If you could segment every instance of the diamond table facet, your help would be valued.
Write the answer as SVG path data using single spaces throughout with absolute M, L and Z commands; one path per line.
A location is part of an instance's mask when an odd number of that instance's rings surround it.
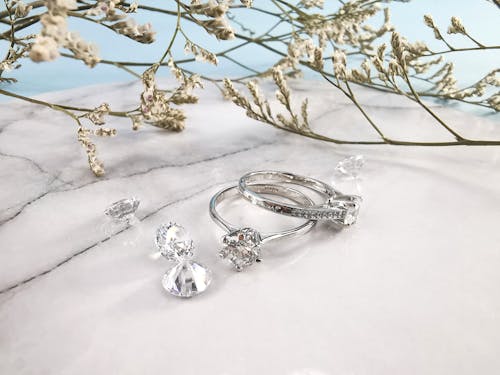
M 260 259 L 260 245 L 262 240 L 259 232 L 251 228 L 243 228 L 232 232 L 224 236 L 222 241 L 224 247 L 220 250 L 219 254 L 222 258 L 230 261 L 238 271 L 241 271 L 242 269 L 251 265 Z
M 191 260 L 186 260 L 177 264 L 167 271 L 163 277 L 162 282 L 163 288 L 173 295 L 179 297 L 188 298 L 204 292 L 210 284 L 212 280 L 212 272 L 207 268 Z

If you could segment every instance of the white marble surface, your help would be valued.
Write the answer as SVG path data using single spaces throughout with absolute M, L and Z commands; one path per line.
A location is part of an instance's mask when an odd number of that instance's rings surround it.
M 190 107 L 188 127 L 182 134 L 169 134 L 150 127 L 134 133 L 126 122 L 116 121 L 119 136 L 99 142 L 100 156 L 106 162 L 107 175 L 99 180 L 89 173 L 71 121 L 46 109 L 18 102 L 0 105 L 0 374 L 269 374 L 310 375 L 343 374 L 496 374 L 500 372 L 500 147 L 449 147 L 335 146 L 283 133 L 246 118 L 241 111 L 223 102 L 210 87 L 202 95 L 201 105 Z M 207 210 L 208 200 L 216 190 L 236 180 L 245 171 L 268 168 L 287 170 L 335 182 L 347 193 L 362 193 L 364 202 L 357 225 L 339 233 L 322 224 L 305 237 L 272 243 L 265 249 L 265 261 L 242 273 L 235 273 L 215 256 L 221 231 L 211 222 Z M 174 220 L 185 225 L 198 243 L 199 260 L 213 269 L 216 278 L 207 293 L 190 300 L 180 300 L 164 293 L 159 282 L 168 262 L 151 259 L 154 230 L 160 223 Z M 447 139 L 426 113 L 401 99 L 364 91 L 361 97 L 378 122 L 390 136 Z M 333 130 L 338 137 L 375 137 L 359 114 L 345 99 L 316 84 L 311 116 L 316 127 Z M 84 88 L 44 96 L 60 102 L 96 105 L 105 100 L 117 106 L 132 105 L 140 89 L 136 84 Z M 134 194 L 141 199 L 139 228 L 107 238 L 102 231 L 102 211 L 111 201 Z M 435 109 L 467 135 L 500 137 L 500 125 L 493 117 L 481 118 L 444 108 Z M 281 219 L 240 201 L 226 208 L 228 218 L 262 228 L 290 225 L 291 219 Z M 335 179 L 334 166 L 343 156 L 363 153 L 368 161 L 358 182 Z M 298 86 L 300 94 L 310 93 L 310 83 Z

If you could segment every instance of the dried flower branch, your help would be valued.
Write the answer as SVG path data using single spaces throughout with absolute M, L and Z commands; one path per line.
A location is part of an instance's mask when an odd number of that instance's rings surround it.
M 86 151 L 90 168 L 98 177 L 104 173 L 103 163 L 97 158 L 96 148 L 91 138 L 115 136 L 117 129 L 104 127 L 106 119 L 115 116 L 130 118 L 132 129 L 137 130 L 146 124 L 173 131 L 181 131 L 186 126 L 186 116 L 181 106 L 198 102 L 193 90 L 201 87 L 201 78 L 217 84 L 222 80 L 195 74 L 184 67 L 187 62 L 199 61 L 217 65 L 223 60 L 228 60 L 248 71 L 248 75 L 224 80 L 224 94 L 251 117 L 280 129 L 323 141 L 338 143 L 442 146 L 457 145 L 500 145 L 500 140 L 467 140 L 436 114 L 422 99 L 429 98 L 465 103 L 498 112 L 500 108 L 500 69 L 495 69 L 468 86 L 461 86 L 455 77 L 453 61 L 445 60 L 446 55 L 470 51 L 480 54 L 484 51 L 500 49 L 499 45 L 487 45 L 474 38 L 459 18 L 453 16 L 444 31 L 429 14 L 424 17 L 423 24 L 432 30 L 434 37 L 443 45 L 442 50 L 432 50 L 422 41 L 411 42 L 398 33 L 392 24 L 386 0 L 342 0 L 333 12 L 324 10 L 325 0 L 280 0 L 269 2 L 275 11 L 259 7 L 250 0 L 175 0 L 162 8 L 119 0 L 39 0 L 26 3 L 22 0 L 4 0 L 5 10 L 0 10 L 0 24 L 6 27 L 0 33 L 0 38 L 8 42 L 8 47 L 0 61 L 0 85 L 16 83 L 8 74 L 11 70 L 21 68 L 23 59 L 29 58 L 37 62 L 46 62 L 61 58 L 81 59 L 89 68 L 101 63 L 115 66 L 142 80 L 143 90 L 136 107 L 126 111 L 114 111 L 106 104 L 91 108 L 65 106 L 15 94 L 0 87 L 0 94 L 48 107 L 66 114 L 77 123 L 77 138 Z M 320 75 L 350 100 L 380 137 L 379 141 L 345 140 L 332 138 L 315 132 L 309 120 L 307 98 L 295 106 L 287 80 L 301 76 L 303 70 L 310 70 Z M 353 84 L 401 95 L 418 104 L 442 127 L 448 131 L 453 140 L 445 142 L 411 142 L 388 138 L 380 127 L 366 112 L 356 97 Z M 110 30 L 139 43 L 148 44 L 155 42 L 156 34 L 151 24 L 137 25 L 133 14 L 142 10 L 176 18 L 175 27 L 163 55 L 155 62 L 132 62 L 101 59 L 95 44 L 84 40 L 76 32 L 68 30 L 68 18 L 76 18 Z M 218 52 L 213 52 L 191 40 L 184 23 L 192 24 L 221 41 L 235 39 L 240 43 Z M 276 54 L 276 63 L 262 69 L 252 67 L 234 55 L 248 44 Z M 237 16 L 236 8 L 273 17 L 277 22 L 260 36 L 244 20 Z M 160 89 L 155 76 L 161 67 L 168 67 L 178 82 L 167 89 Z M 275 103 L 271 103 L 263 94 L 257 81 L 269 77 L 276 86 Z M 188 58 L 178 59 L 171 51 L 174 44 L 183 46 Z M 451 44 L 458 36 L 472 44 L 468 47 L 458 47 Z M 22 31 L 33 25 L 39 25 L 39 33 L 26 35 Z M 234 84 L 244 84 L 245 94 L 236 89 Z M 82 124 L 87 120 L 94 126 L 87 128 Z M 357 57 L 358 64 L 353 64 L 352 55 Z
M 269 101 L 264 98 L 256 81 L 251 81 L 247 82 L 246 86 L 252 98 L 252 102 L 247 99 L 243 94 L 236 90 L 230 79 L 224 79 L 225 92 L 225 96 L 233 101 L 237 105 L 245 109 L 246 113 L 249 117 L 269 124 L 281 129 L 285 129 L 296 132 L 309 132 L 309 127 L 308 116 L 307 112 L 308 100 L 304 100 L 301 106 L 301 115 L 296 114 L 292 108 L 290 95 L 291 94 L 280 67 L 275 67 L 272 74 L 273 80 L 278 88 L 276 92 L 275 96 L 279 103 L 284 106 L 288 113 L 286 116 L 279 112 L 276 116 L 273 115 Z

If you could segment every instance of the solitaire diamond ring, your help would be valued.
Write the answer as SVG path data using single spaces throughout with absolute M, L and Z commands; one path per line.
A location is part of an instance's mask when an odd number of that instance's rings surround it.
M 241 194 L 251 202 L 256 205 L 279 214 L 290 216 L 316 220 L 330 220 L 336 224 L 342 226 L 348 226 L 354 224 L 357 218 L 361 201 L 361 197 L 353 195 L 345 195 L 336 190 L 331 186 L 319 180 L 286 172 L 274 171 L 257 171 L 246 174 L 240 178 L 238 187 Z M 308 188 L 318 193 L 326 199 L 322 204 L 309 206 L 289 204 L 285 203 L 262 196 L 260 192 L 255 189 L 255 183 L 277 186 L 284 183 L 297 185 Z
M 222 258 L 230 261 L 238 271 L 240 271 L 256 262 L 260 261 L 261 253 L 261 246 L 271 240 L 285 237 L 290 235 L 306 233 L 316 224 L 316 220 L 309 220 L 302 224 L 294 228 L 280 232 L 268 233 L 260 233 L 255 229 L 248 227 L 237 227 L 224 220 L 219 214 L 217 210 L 218 204 L 227 198 L 234 196 L 240 196 L 237 186 L 231 186 L 220 191 L 213 196 L 210 202 L 209 209 L 210 215 L 215 222 L 223 229 L 228 232 L 222 239 L 223 247 L 219 254 Z M 314 204 L 312 200 L 297 190 L 285 186 L 275 185 L 254 184 L 250 186 L 254 191 L 260 194 L 275 195 L 286 198 L 304 207 L 310 206 Z

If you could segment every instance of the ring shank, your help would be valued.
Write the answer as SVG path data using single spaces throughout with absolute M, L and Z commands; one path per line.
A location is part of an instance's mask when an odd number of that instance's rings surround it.
M 306 206 L 310 206 L 314 204 L 312 200 L 297 190 L 288 187 L 277 185 L 255 184 L 251 184 L 253 191 L 260 194 L 266 194 L 275 195 L 287 198 L 293 201 L 298 204 Z M 221 191 L 216 195 L 214 204 L 217 205 L 227 198 L 235 197 L 240 195 L 239 191 L 233 187 L 231 187 Z
M 288 187 L 277 185 L 255 184 L 251 184 L 252 189 L 260 194 L 266 194 L 280 196 L 288 199 L 296 203 L 307 207 L 313 205 L 314 201 L 298 190 Z M 233 232 L 239 228 L 230 223 L 221 217 L 217 210 L 217 207 L 224 199 L 241 196 L 237 185 L 234 185 L 227 188 L 223 189 L 215 194 L 210 201 L 209 208 L 210 217 L 223 229 L 229 232 Z M 294 234 L 304 233 L 308 231 L 316 224 L 316 220 L 308 220 L 303 224 L 291 229 L 278 232 L 268 233 L 261 233 L 262 243 L 264 243 L 270 240 L 280 238 Z
M 276 171 L 257 171 L 255 172 L 251 172 L 243 176 L 240 180 L 240 186 L 245 187 L 252 184 L 266 182 L 267 184 L 272 183 L 289 183 L 304 186 L 316 191 L 330 198 L 342 194 L 329 185 L 319 180 L 286 172 Z M 252 186 L 252 190 L 257 193 L 257 191 Z
M 247 173 L 239 179 L 239 191 L 244 197 L 256 205 L 271 211 L 281 214 L 294 217 L 301 217 L 309 219 L 327 219 L 343 226 L 353 224 L 356 219 L 352 220 L 357 214 L 359 207 L 360 197 L 344 195 L 329 185 L 319 180 L 286 172 L 265 170 Z M 258 181 L 273 184 L 288 183 L 306 187 L 322 195 L 326 200 L 321 204 L 314 204 L 308 207 L 304 206 L 285 203 L 265 197 L 255 190 L 251 184 Z

